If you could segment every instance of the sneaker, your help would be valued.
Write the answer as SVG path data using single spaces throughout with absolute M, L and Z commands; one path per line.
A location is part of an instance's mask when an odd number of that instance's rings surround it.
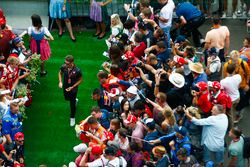
M 223 12 L 222 18 L 226 18 L 227 17 L 226 12 Z
M 77 97 L 76 99 L 76 107 L 78 104 L 79 99 Z
M 72 128 L 75 124 L 75 118 L 70 118 L 70 125 Z
M 232 17 L 234 18 L 232 19 L 236 19 L 237 17 L 236 13 L 234 12 Z

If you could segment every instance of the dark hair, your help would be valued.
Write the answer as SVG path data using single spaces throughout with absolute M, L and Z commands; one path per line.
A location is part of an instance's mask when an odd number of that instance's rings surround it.
M 138 32 L 135 33 L 134 37 L 134 41 L 138 43 L 143 41 L 143 37 L 142 33 L 138 31 Z
M 158 41 L 156 45 L 160 48 L 161 48 L 165 49 L 166 47 L 165 43 L 163 42 L 165 41 L 159 41 L 159 43 Z
M 188 57 L 193 57 L 195 54 L 195 48 L 191 46 L 187 46 L 185 49 Z
M 42 21 L 40 16 L 36 14 L 34 14 L 31 16 L 32 24 L 34 27 L 38 27 L 39 30 L 42 26 Z
M 112 146 L 108 146 L 105 150 L 105 152 L 104 150 L 105 155 L 110 156 L 115 156 L 116 155 L 116 151 L 117 149 L 116 148 Z
M 101 93 L 100 89 L 96 88 L 95 88 L 92 93 L 92 95 L 100 95 Z
M 119 64 L 112 64 L 110 67 L 110 73 L 115 76 L 117 77 L 118 75 L 119 73 L 120 75 L 121 71 L 118 65 Z
M 248 44 L 250 44 L 250 37 L 246 37 L 243 39 L 247 40 Z
M 213 24 L 218 25 L 219 24 L 221 20 L 219 15 L 214 15 L 213 17 L 213 21 L 212 19 Z
M 141 6 L 145 7 L 149 7 L 150 5 L 150 4 L 149 0 L 140 0 L 139 2 Z
M 160 38 L 164 36 L 164 31 L 160 28 L 159 28 L 155 30 L 156 34 L 158 34 L 158 35 Z
M 232 74 L 235 70 L 236 66 L 233 64 L 228 64 L 227 68 L 227 72 L 230 74 Z
M 242 134 L 241 128 L 240 130 L 238 127 L 234 127 L 231 129 L 232 133 L 237 137 L 235 138 L 240 138 L 240 137 Z
M 147 29 L 146 24 L 143 22 L 139 22 L 138 26 L 139 30 L 141 30 L 146 31 Z
M 74 62 L 74 57 L 71 55 L 67 55 L 65 58 L 65 60 L 71 63 Z
M 94 124 L 98 123 L 97 119 L 95 117 L 91 116 L 90 118 L 89 116 L 87 123 L 90 124 Z
M 143 101 L 139 100 L 135 102 L 134 106 L 134 110 L 145 110 L 145 105 Z
M 177 152 L 177 154 L 175 155 L 184 157 L 188 156 L 188 153 L 186 149 L 184 148 L 180 148 Z
M 133 19 L 129 19 L 125 21 L 124 26 L 125 29 L 130 29 L 135 27 L 135 21 L 131 20 Z
M 147 18 L 151 18 L 150 17 L 152 14 L 152 10 L 151 12 L 150 8 L 146 8 L 142 10 L 143 15 Z
M 119 119 L 115 118 L 111 120 L 110 123 L 111 124 L 115 126 L 116 132 L 119 128 L 120 130 L 120 123 L 121 123 Z
M 109 50 L 110 59 L 113 61 L 111 62 L 115 61 L 116 61 L 116 62 L 120 60 L 121 58 L 122 53 L 120 47 L 116 45 L 112 45 Z
M 141 148 L 138 143 L 134 142 L 130 142 L 129 145 L 129 146 L 132 151 L 139 152 L 141 151 Z
M 99 106 L 93 106 L 91 109 L 92 113 L 93 111 L 96 112 L 101 112 L 101 110 Z
M 120 108 L 121 106 L 121 112 L 123 113 L 124 112 L 127 116 L 128 113 L 131 109 L 130 103 L 129 102 L 129 107 L 128 111 L 124 111 L 123 109 L 124 105 L 128 100 L 127 98 L 124 98 L 121 102 Z
M 118 132 L 121 137 L 126 138 L 127 132 L 127 130 L 123 128 L 122 128 L 118 130 Z
M 99 71 L 97 75 L 98 78 L 102 79 L 106 78 L 107 79 L 108 78 L 108 74 L 107 73 L 103 71 Z

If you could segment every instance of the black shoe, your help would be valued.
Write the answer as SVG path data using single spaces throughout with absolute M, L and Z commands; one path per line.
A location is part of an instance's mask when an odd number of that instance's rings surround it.
M 98 36 L 97 39 L 102 39 L 107 35 L 105 34 L 102 36 Z
M 58 37 L 62 37 L 64 32 L 60 33 L 62 34 L 58 34 Z
M 98 37 L 102 32 L 101 32 L 97 34 L 93 34 L 92 36 L 94 37 Z
M 76 42 L 76 37 L 75 39 L 71 38 L 72 42 Z
M 43 71 L 45 72 L 40 72 L 40 76 L 46 76 L 47 75 L 47 71 Z

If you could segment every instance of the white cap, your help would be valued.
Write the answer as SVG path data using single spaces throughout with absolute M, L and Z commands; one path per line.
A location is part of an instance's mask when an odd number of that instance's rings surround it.
M 73 147 L 73 150 L 78 153 L 84 153 L 87 149 L 87 145 L 83 143 L 80 144 Z
M 77 166 L 74 162 L 70 162 L 68 167 L 77 167 Z
M 137 94 L 137 90 L 138 90 L 136 86 L 130 86 L 127 90 L 127 92 L 135 95 Z

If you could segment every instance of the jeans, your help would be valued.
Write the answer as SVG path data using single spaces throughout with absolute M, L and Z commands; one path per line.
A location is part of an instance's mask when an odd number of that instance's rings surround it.
M 169 49 L 170 45 L 170 32 L 171 26 L 167 26 L 169 27 L 165 27 L 161 29 L 164 31 L 165 36 L 167 40 L 167 46 Z
M 180 34 L 185 36 L 188 37 L 192 35 L 193 40 L 194 44 L 196 47 L 200 47 L 201 43 L 200 44 L 200 39 L 202 39 L 202 35 L 198 29 L 205 21 L 205 17 L 202 13 L 202 15 L 187 21 L 187 23 L 181 28 L 180 33 Z
M 214 164 L 219 164 L 224 162 L 224 149 L 221 151 L 214 152 L 209 150 L 204 144 L 203 148 L 204 146 L 203 158 L 204 162 L 212 161 L 216 163 Z

